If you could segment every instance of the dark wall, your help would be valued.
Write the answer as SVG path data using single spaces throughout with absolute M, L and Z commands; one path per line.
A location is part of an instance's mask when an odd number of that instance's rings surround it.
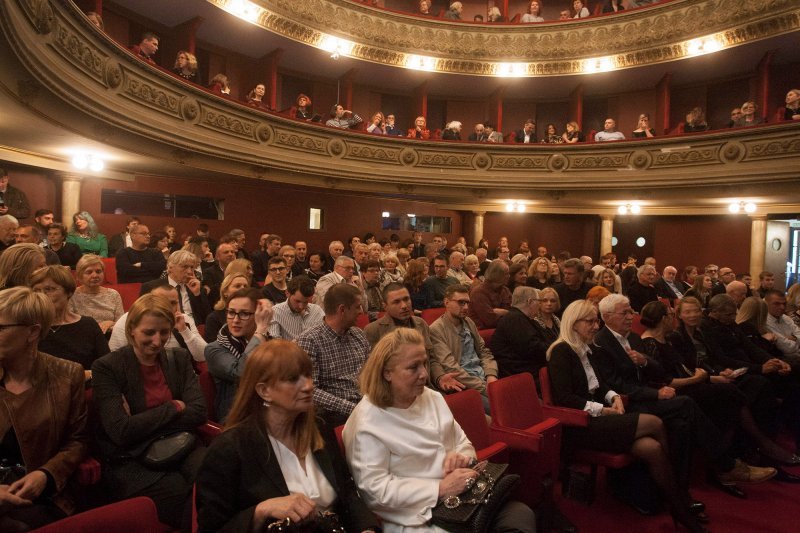
M 600 217 L 591 215 L 551 215 L 531 213 L 487 213 L 484 218 L 484 235 L 489 241 L 491 246 L 495 246 L 500 237 L 505 236 L 509 238 L 509 243 L 513 253 L 522 239 L 528 240 L 530 246 L 533 250 L 540 245 L 546 246 L 552 255 L 567 249 L 573 256 L 589 255 L 596 259 L 599 243 Z

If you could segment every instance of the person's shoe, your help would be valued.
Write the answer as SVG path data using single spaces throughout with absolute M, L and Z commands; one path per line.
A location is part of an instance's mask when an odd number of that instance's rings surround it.
M 792 474 L 781 468 L 777 468 L 777 473 L 774 477 L 775 481 L 795 484 L 800 483 L 800 476 Z
M 692 500 L 689 504 L 689 510 L 695 514 L 702 513 L 706 510 L 706 506 L 703 502 L 696 500 Z
M 737 459 L 734 468 L 727 472 L 717 474 L 718 480 L 724 485 L 739 483 L 762 483 L 772 478 L 777 474 L 777 470 L 772 467 L 757 467 L 749 465 Z

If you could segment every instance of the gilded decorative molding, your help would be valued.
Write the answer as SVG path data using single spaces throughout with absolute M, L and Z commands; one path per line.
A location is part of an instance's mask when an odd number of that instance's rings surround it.
M 544 170 L 548 168 L 547 164 L 550 157 L 549 155 L 527 155 L 519 156 L 515 155 L 511 156 L 495 154 L 492 154 L 492 169 L 507 170 L 519 170 L 526 169 L 530 170 L 535 169 Z
M 55 49 L 64 57 L 80 68 L 84 72 L 102 83 L 106 83 L 104 68 L 105 63 L 109 56 L 87 42 L 85 38 L 68 27 L 64 24 L 58 24 L 52 44 Z
M 455 153 L 448 153 L 432 150 L 419 149 L 417 152 L 419 156 L 419 160 L 416 167 L 427 167 L 456 169 L 474 169 L 471 154 Z
M 501 64 L 519 63 L 515 76 L 558 76 L 587 73 L 587 59 L 609 58 L 615 69 L 629 68 L 686 58 L 692 55 L 686 44 L 689 40 L 714 35 L 723 47 L 735 46 L 779 35 L 800 29 L 800 13 L 794 0 L 678 0 L 616 15 L 583 19 L 568 23 L 474 25 L 418 17 L 372 8 L 360 3 L 342 0 L 249 0 L 260 7 L 256 24 L 279 35 L 313 46 L 320 46 L 327 35 L 347 40 L 353 44 L 347 55 L 364 60 L 404 68 L 410 56 L 432 57 L 434 61 L 429 70 L 470 75 L 497 76 Z M 229 0 L 206 0 L 225 10 Z
M 139 73 L 123 66 L 121 90 L 119 94 L 126 97 L 135 102 L 140 103 L 167 115 L 182 119 L 180 108 L 181 94 L 148 78 L 142 77 Z
M 583 154 L 579 155 L 568 155 L 570 162 L 570 169 L 581 170 L 605 170 L 623 168 L 628 168 L 629 153 L 617 153 L 610 153 L 587 155 Z
M 328 138 L 321 135 L 313 135 L 290 130 L 280 126 L 276 126 L 273 144 L 277 146 L 299 151 L 327 155 L 327 144 Z
M 344 157 L 346 159 L 351 159 L 365 161 L 375 161 L 390 164 L 401 165 L 400 158 L 401 151 L 395 148 L 377 147 L 362 145 L 348 143 L 348 150 Z
M 753 160 L 792 157 L 797 157 L 800 152 L 800 137 L 794 136 L 789 138 L 774 140 L 769 139 L 748 141 L 744 142 L 746 153 L 745 160 Z
M 205 103 L 200 103 L 200 118 L 198 122 L 200 126 L 234 136 L 248 141 L 257 142 L 256 133 L 259 122 L 254 120 L 235 115 L 230 112 Z
M 678 167 L 687 165 L 710 164 L 722 164 L 719 155 L 717 146 L 694 149 L 690 149 L 665 153 L 660 151 L 653 151 L 651 152 L 654 157 L 654 162 L 650 168 L 671 167 Z

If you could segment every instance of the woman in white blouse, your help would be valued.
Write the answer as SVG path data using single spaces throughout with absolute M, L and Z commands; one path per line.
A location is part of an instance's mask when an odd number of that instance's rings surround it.
M 583 447 L 615 453 L 629 453 L 646 463 L 652 477 L 667 499 L 674 520 L 681 523 L 691 531 L 704 531 L 689 510 L 689 494 L 678 487 L 667 452 L 668 448 L 667 434 L 661 419 L 654 415 L 639 413 L 626 413 L 621 397 L 602 382 L 600 376 L 595 371 L 590 358 L 592 354 L 590 347 L 599 326 L 597 312 L 591 301 L 579 300 L 569 305 L 562 314 L 559 338 L 552 344 L 547 353 L 548 365 L 554 400 L 557 405 L 589 412 L 589 422 L 587 427 L 565 427 L 564 436 L 568 443 L 579 443 Z
M 211 445 L 198 475 L 197 500 L 199 532 L 236 531 L 265 531 L 265 525 L 288 519 L 291 523 L 321 521 L 322 513 L 335 512 L 340 525 L 348 532 L 376 531 L 377 521 L 358 497 L 332 432 L 324 439 L 317 426 L 312 399 L 313 385 L 311 360 L 296 344 L 283 340 L 273 340 L 262 344 L 250 355 L 223 433 Z
M 120 294 L 115 290 L 102 285 L 105 281 L 104 274 L 105 265 L 99 256 L 92 254 L 86 254 L 81 257 L 76 266 L 76 275 L 80 285 L 70 299 L 70 310 L 80 315 L 94 318 L 104 333 L 109 331 L 123 314 L 123 304 Z
M 361 390 L 364 395 L 348 420 L 343 433 L 348 462 L 357 485 L 368 507 L 382 519 L 384 533 L 444 531 L 431 524 L 432 510 L 440 500 L 463 492 L 477 474 L 470 466 L 475 460 L 474 448 L 452 415 L 441 394 L 425 387 L 428 377 L 426 352 L 422 336 L 414 329 L 398 328 L 382 338 L 374 348 L 360 375 Z M 493 523 L 493 530 L 505 531 L 533 532 L 535 528 L 533 511 L 520 502 L 507 502 Z

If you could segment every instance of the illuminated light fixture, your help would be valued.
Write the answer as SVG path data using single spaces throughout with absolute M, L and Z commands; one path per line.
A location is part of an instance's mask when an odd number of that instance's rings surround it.
M 436 58 L 411 54 L 406 56 L 405 67 L 410 69 L 426 71 L 434 71 L 436 68 Z
M 690 56 L 697 56 L 716 52 L 723 49 L 724 45 L 721 39 L 718 35 L 711 35 L 690 40 L 686 42 L 686 53 Z
M 354 47 L 354 43 L 350 41 L 327 35 L 323 35 L 318 45 L 319 48 L 329 53 L 331 58 L 335 60 L 342 56 L 346 56 L 350 55 Z
M 521 213 L 526 211 L 526 206 L 523 202 L 519 201 L 509 201 L 505 203 L 505 210 L 508 212 L 517 212 Z
M 417 216 L 413 213 L 408 213 L 407 216 L 409 218 L 414 218 Z
M 756 203 L 750 202 L 738 201 L 740 202 L 733 202 L 728 206 L 728 210 L 732 213 L 746 212 L 747 213 L 754 213 L 757 208 Z
M 615 70 L 616 66 L 615 65 L 614 58 L 610 56 L 598 58 L 591 58 L 584 61 L 583 68 L 584 73 L 588 73 L 607 72 Z
M 496 63 L 494 71 L 495 75 L 501 77 L 524 77 L 527 73 L 528 67 L 527 63 Z
M 226 11 L 234 15 L 249 22 L 254 23 L 258 20 L 261 13 L 261 8 L 258 6 L 247 0 L 229 0 L 225 7 Z
M 383 211 L 382 214 L 382 218 L 389 218 L 390 216 L 390 212 L 386 211 Z
M 638 215 L 641 211 L 641 206 L 638 204 L 625 204 L 619 206 L 617 210 L 617 214 L 624 215 L 631 214 Z
M 105 167 L 105 162 L 99 157 L 95 155 L 82 152 L 77 152 L 72 159 L 72 164 L 76 169 L 83 170 L 87 169 L 93 172 L 101 172 Z

